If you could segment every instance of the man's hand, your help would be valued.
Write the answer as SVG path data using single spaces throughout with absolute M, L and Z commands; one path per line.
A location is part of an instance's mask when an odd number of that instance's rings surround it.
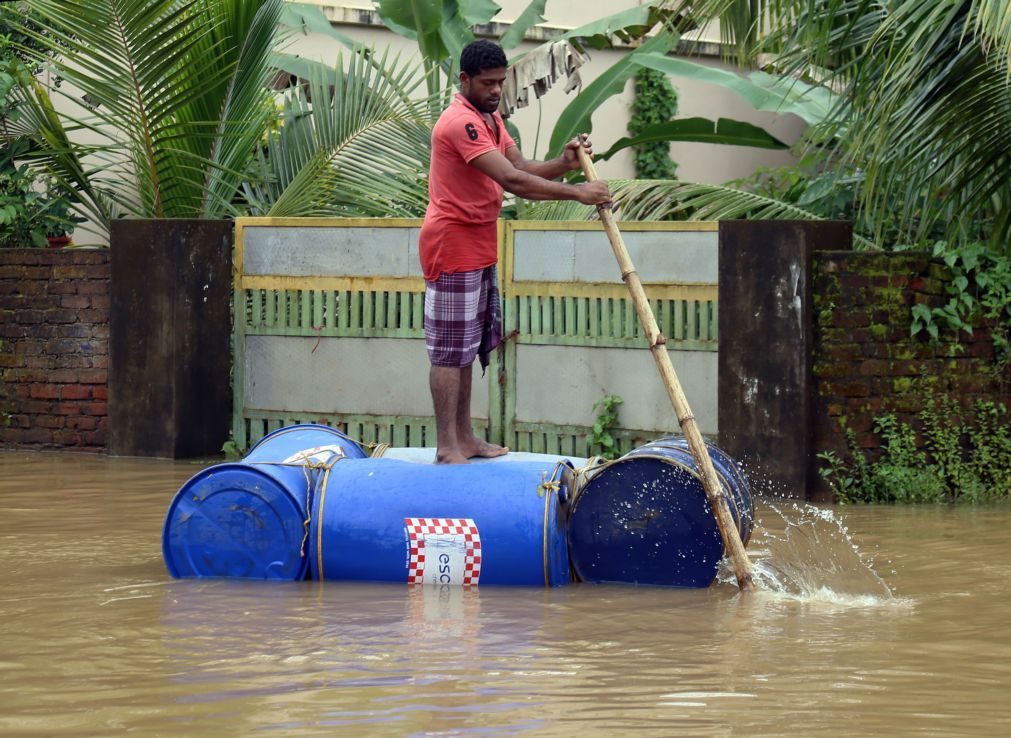
M 596 181 L 578 185 L 577 200 L 583 204 L 590 205 L 611 205 L 611 196 L 606 182 L 602 180 Z
M 575 138 L 566 144 L 562 157 L 569 170 L 578 169 L 581 167 L 578 155 L 578 150 L 581 146 L 586 152 L 587 156 L 592 156 L 592 145 L 587 134 L 580 134 Z

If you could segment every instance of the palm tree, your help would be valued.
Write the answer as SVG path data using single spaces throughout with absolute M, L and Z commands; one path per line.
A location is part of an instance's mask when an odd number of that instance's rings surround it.
M 68 99 L 58 113 L 47 89 L 35 81 L 17 91 L 28 128 L 39 145 L 32 162 L 75 194 L 83 211 L 106 229 L 114 217 L 217 218 L 248 212 L 291 215 L 356 214 L 392 215 L 418 212 L 418 174 L 427 168 L 429 108 L 409 99 L 421 81 L 411 69 L 348 40 L 352 52 L 331 68 L 280 54 L 284 26 L 322 17 L 318 9 L 297 7 L 278 0 L 26 0 L 29 7 L 47 28 L 45 37 L 28 26 L 22 30 L 56 55 L 49 66 L 66 81 L 55 93 Z M 281 130 L 273 85 L 284 67 L 297 69 L 307 82 L 283 92 Z
M 814 83 L 837 94 L 835 106 L 809 142 L 809 150 L 818 152 L 826 166 L 847 173 L 857 185 L 857 206 L 869 239 L 921 244 L 936 237 L 952 241 L 982 239 L 1006 254 L 1011 241 L 1011 8 L 1005 0 L 809 0 L 711 0 L 704 10 L 721 17 L 724 37 L 743 64 L 762 58 L 778 72 Z M 765 213 L 779 218 L 786 213 L 744 191 L 703 187 L 684 194 L 682 185 L 671 185 L 672 196 L 680 188 L 683 208 L 701 207 L 708 217 Z

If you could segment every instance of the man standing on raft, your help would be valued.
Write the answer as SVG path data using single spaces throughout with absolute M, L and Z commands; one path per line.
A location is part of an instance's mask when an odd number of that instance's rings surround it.
M 576 200 L 587 205 L 608 204 L 611 198 L 605 181 L 574 185 L 551 180 L 579 167 L 578 146 L 592 151 L 585 133 L 567 144 L 561 156 L 545 162 L 524 159 L 504 125 L 498 110 L 508 62 L 502 49 L 492 41 L 478 40 L 467 45 L 460 55 L 460 90 L 434 127 L 429 182 L 430 199 L 419 240 L 420 258 L 426 282 L 424 313 L 426 347 L 431 364 L 430 381 L 437 427 L 437 463 L 466 463 L 470 457 L 496 457 L 507 453 L 509 449 L 477 439 L 471 426 L 470 407 L 473 360 L 479 355 L 483 369 L 487 367 L 489 353 L 502 341 L 501 310 L 497 286 L 497 220 L 501 211 L 503 190 L 530 200 Z

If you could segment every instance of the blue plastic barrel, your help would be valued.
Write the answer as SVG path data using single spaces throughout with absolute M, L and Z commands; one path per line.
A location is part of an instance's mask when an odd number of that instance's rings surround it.
M 708 587 L 714 580 L 725 549 L 686 438 L 665 438 L 635 449 L 619 459 L 587 473 L 586 480 L 573 499 L 568 529 L 571 565 L 577 578 L 583 581 L 625 583 L 685 587 Z M 743 543 L 750 539 L 754 515 L 750 487 L 738 464 L 717 447 L 706 444 Z
M 359 445 L 338 430 L 323 425 L 300 425 L 280 429 L 264 437 L 241 462 L 220 464 L 202 470 L 183 485 L 170 503 L 163 530 L 163 554 L 168 570 L 173 577 L 216 577 L 300 580 L 308 573 L 307 520 L 312 496 L 322 468 L 342 457 L 363 458 L 364 454 Z
M 555 461 L 449 465 L 420 464 L 391 459 L 375 458 L 363 460 L 348 459 L 335 464 L 320 485 L 314 503 L 310 529 L 312 578 L 323 580 L 353 580 L 460 585 L 561 585 L 569 582 L 569 564 L 563 520 L 571 486 L 571 466 Z

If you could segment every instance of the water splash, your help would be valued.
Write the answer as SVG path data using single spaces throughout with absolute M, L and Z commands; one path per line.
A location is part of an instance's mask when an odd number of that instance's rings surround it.
M 889 585 L 874 569 L 872 560 L 861 551 L 840 516 L 831 510 L 804 503 L 792 502 L 774 503 L 765 500 L 756 510 L 761 516 L 757 523 L 748 548 L 754 567 L 754 579 L 762 591 L 786 598 L 845 607 L 871 607 L 902 604 Z M 726 560 L 722 564 L 718 582 L 735 583 L 733 571 Z

